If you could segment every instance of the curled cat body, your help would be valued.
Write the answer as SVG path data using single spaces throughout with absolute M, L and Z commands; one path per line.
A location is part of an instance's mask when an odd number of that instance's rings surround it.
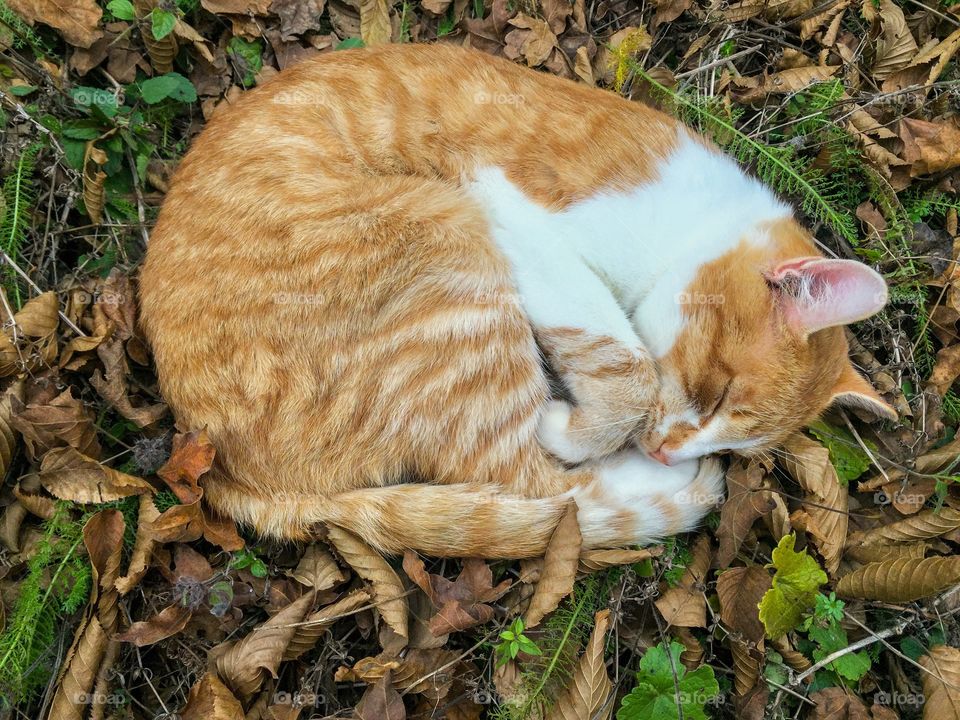
M 140 279 L 142 324 L 154 352 L 160 386 L 181 427 L 206 428 L 218 452 L 204 489 L 212 507 L 270 537 L 305 539 L 323 522 L 345 527 L 386 553 L 411 548 L 435 555 L 515 558 L 540 554 L 570 499 L 576 500 L 585 547 L 642 544 L 692 528 L 723 496 L 718 452 L 756 453 L 772 447 L 836 402 L 893 413 L 850 363 L 842 326 L 875 313 L 887 299 L 884 280 L 865 264 L 823 257 L 786 204 L 680 123 L 649 107 L 468 50 L 438 44 L 336 52 L 298 63 L 214 115 L 184 158 L 160 213 Z M 548 368 L 563 381 L 569 399 L 551 399 Z

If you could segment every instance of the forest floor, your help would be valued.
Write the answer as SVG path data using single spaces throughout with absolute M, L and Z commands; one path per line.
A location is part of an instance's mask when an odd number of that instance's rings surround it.
M 960 6 L 937 0 L 650 0 L 117 0 L 0 0 L 0 282 L 0 695 L 0 719 L 173 718 L 213 720 L 323 718 L 616 718 L 626 720 L 685 718 L 960 719 L 960 437 L 960 400 L 953 389 L 960 370 L 960 235 Z M 172 171 L 207 118 L 252 86 L 308 56 L 365 45 L 439 41 L 466 45 L 663 108 L 701 130 L 794 204 L 827 252 L 871 263 L 888 278 L 892 301 L 881 314 L 851 329 L 852 358 L 901 415 L 897 424 L 849 411 L 830 413 L 765 463 L 730 462 L 727 501 L 701 531 L 647 550 L 580 554 L 575 518 L 568 516 L 543 560 L 523 563 L 383 559 L 353 536 L 336 530 L 310 546 L 266 544 L 204 510 L 201 485 L 215 451 L 201 432 L 176 435 L 136 322 L 136 273 Z

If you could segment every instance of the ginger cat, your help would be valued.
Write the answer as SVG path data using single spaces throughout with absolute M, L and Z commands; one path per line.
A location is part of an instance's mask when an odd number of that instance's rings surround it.
M 720 153 L 664 114 L 606 92 L 543 75 L 473 51 L 437 45 L 334 52 L 289 68 L 212 119 L 181 164 L 154 231 L 141 279 L 142 321 L 155 353 L 161 389 L 183 427 L 206 427 L 219 452 L 205 492 L 214 507 L 266 535 L 304 539 L 318 522 L 338 523 L 387 553 L 412 548 L 434 555 L 516 558 L 540 554 L 571 496 L 576 500 L 586 547 L 640 544 L 691 529 L 722 495 L 722 471 L 713 453 L 729 450 L 748 454 L 770 448 L 836 401 L 893 413 L 849 362 L 842 325 L 869 316 L 884 305 L 887 288 L 878 274 L 858 262 L 823 258 L 785 204 Z M 571 396 L 552 400 L 541 352 Z

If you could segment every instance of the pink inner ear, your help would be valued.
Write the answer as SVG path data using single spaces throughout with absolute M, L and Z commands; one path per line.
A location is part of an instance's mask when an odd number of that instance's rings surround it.
M 767 274 L 767 278 L 779 294 L 782 308 L 790 325 L 809 334 L 824 328 L 846 324 L 869 317 L 881 309 L 887 301 L 887 287 L 882 277 L 868 266 L 855 261 L 810 257 L 794 259 L 783 263 Z

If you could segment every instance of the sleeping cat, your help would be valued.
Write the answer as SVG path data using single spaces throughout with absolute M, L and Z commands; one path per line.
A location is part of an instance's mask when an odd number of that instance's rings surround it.
M 323 521 L 344 526 L 387 553 L 412 548 L 434 555 L 516 558 L 540 554 L 570 498 L 576 500 L 586 547 L 641 544 L 692 528 L 722 495 L 722 472 L 714 452 L 755 453 L 774 446 L 836 401 L 891 416 L 893 412 L 850 364 L 842 326 L 875 313 L 886 301 L 885 283 L 872 269 L 851 260 L 825 259 L 782 202 L 718 151 L 664 114 L 606 92 L 540 74 L 464 48 L 435 44 L 331 53 L 292 67 L 214 116 L 182 162 L 154 230 L 140 284 L 143 326 L 153 347 L 161 389 L 182 427 L 207 428 L 218 452 L 205 492 L 214 507 L 269 536 L 304 539 Z M 569 400 L 552 400 L 541 354 L 568 391 Z

